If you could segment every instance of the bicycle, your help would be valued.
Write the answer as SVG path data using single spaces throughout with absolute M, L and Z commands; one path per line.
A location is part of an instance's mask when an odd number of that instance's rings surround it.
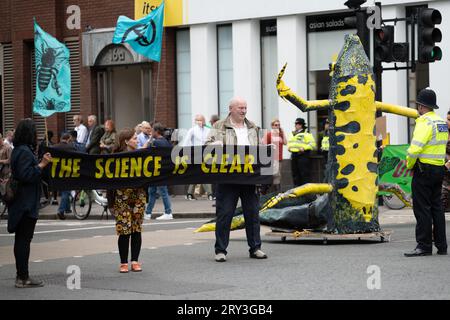
M 103 207 L 101 218 L 101 220 L 106 213 L 106 218 L 108 221 L 108 201 L 101 191 L 97 190 L 80 190 L 71 192 L 72 201 L 71 199 L 74 214 L 76 219 L 80 220 L 84 220 L 88 218 L 90 214 L 92 207 L 92 203 L 95 202 Z

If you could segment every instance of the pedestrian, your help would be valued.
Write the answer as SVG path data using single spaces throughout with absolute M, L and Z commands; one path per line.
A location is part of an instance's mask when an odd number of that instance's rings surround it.
M 276 117 L 271 123 L 271 130 L 266 132 L 263 138 L 263 144 L 270 144 L 274 146 L 273 153 L 273 162 L 274 172 L 272 185 L 268 191 L 281 192 L 281 164 L 283 157 L 283 146 L 287 144 L 287 139 L 285 135 L 284 131 L 281 127 L 280 121 Z
M 46 167 L 43 171 L 41 175 L 41 179 L 45 182 L 45 187 L 43 189 L 44 194 L 46 199 L 51 199 L 51 205 L 58 205 L 57 195 L 57 191 L 51 191 L 48 186 L 49 186 L 50 174 L 50 167 Z M 37 148 L 37 158 L 40 162 L 45 152 L 45 148 L 53 146 L 54 142 L 53 141 L 54 134 L 52 130 L 47 130 L 47 137 L 43 137 L 40 142 Z
M 209 124 L 205 124 L 205 128 L 206 127 L 210 129 L 213 128 L 214 124 L 221 119 L 219 117 L 218 115 L 212 115 L 210 119 Z
M 143 271 L 139 259 L 142 242 L 142 226 L 146 200 L 146 194 L 144 188 L 126 188 L 114 190 L 112 198 L 108 197 L 108 201 L 112 207 L 112 212 L 115 217 L 116 223 L 116 232 L 118 236 L 118 246 L 121 263 L 119 268 L 120 273 L 128 273 L 129 269 L 128 262 L 128 256 L 131 239 L 131 271 L 136 272 Z M 118 139 L 118 147 L 113 153 L 137 151 L 137 136 L 132 128 L 126 128 L 120 131 Z
M 445 213 L 447 211 L 449 203 L 450 191 L 450 111 L 448 111 L 447 116 L 447 125 L 449 133 L 449 140 L 447 141 L 446 148 L 446 161 L 445 166 L 446 168 L 443 182 L 442 186 L 441 197 L 442 207 Z
M 215 246 L 215 261 L 220 262 L 226 261 L 227 249 L 229 242 L 230 228 L 239 198 L 241 199 L 245 222 L 245 225 L 250 258 L 261 259 L 267 258 L 267 256 L 261 249 L 260 227 L 259 214 L 259 200 L 256 191 L 256 185 L 232 184 L 219 184 L 217 189 L 216 200 L 216 226 L 215 235 L 216 239 Z M 239 97 L 234 97 L 229 104 L 229 114 L 226 119 L 216 122 L 208 138 L 207 144 L 232 145 L 259 145 L 259 128 L 253 123 L 246 118 L 247 108 L 247 102 L 243 99 Z
M 116 131 L 114 123 L 112 120 L 106 120 L 104 125 L 105 131 L 104 135 L 102 136 L 100 140 L 100 144 L 101 154 L 110 154 L 116 147 L 117 140 L 116 137 Z
M 69 133 L 71 137 L 70 141 L 76 150 L 77 152 L 86 153 L 86 146 L 83 144 L 79 142 L 78 143 L 77 136 L 77 131 L 75 130 L 71 130 Z
M 2 135 L 0 133 L 0 180 L 3 180 L 9 178 L 11 170 L 10 169 L 10 162 L 12 151 L 12 147 L 8 144 L 5 143 Z
M 87 127 L 83 124 L 83 120 L 81 115 L 74 115 L 73 120 L 74 126 L 75 126 L 74 130 L 77 131 L 77 141 L 82 144 L 85 145 L 86 145 L 88 134 L 89 133 Z
M 57 211 L 57 217 L 61 220 L 65 220 L 65 213 L 72 213 L 70 206 L 70 190 L 65 190 L 60 192 L 61 197 L 59 207 Z M 61 136 L 60 143 L 53 146 L 56 149 L 72 152 L 78 152 L 71 141 L 71 136 L 69 132 L 64 132 Z
M 102 126 L 97 124 L 97 117 L 94 115 L 90 115 L 88 118 L 88 122 L 89 130 L 88 137 L 86 143 L 86 151 L 90 154 L 101 154 L 100 141 L 106 130 Z
M 4 142 L 5 144 L 10 146 L 13 150 L 14 147 L 13 142 L 14 134 L 14 130 L 8 130 L 5 135 L 5 138 Z
M 329 122 L 328 117 L 325 121 L 324 128 L 322 135 L 320 150 L 324 158 L 324 181 L 328 181 L 329 171 L 328 167 L 328 163 L 329 143 Z M 381 151 L 380 149 L 379 154 L 381 154 L 382 150 Z
M 416 100 L 417 107 L 420 117 L 416 119 L 416 125 L 411 143 L 407 151 L 407 169 L 413 169 L 412 189 L 413 207 L 414 214 L 417 222 L 416 227 L 416 237 L 417 247 L 411 252 L 404 253 L 406 257 L 421 256 L 427 256 L 432 254 L 432 243 L 434 234 L 434 243 L 438 250 L 436 254 L 443 255 L 447 255 L 446 224 L 445 217 L 441 202 L 441 190 L 445 172 L 444 168 L 446 152 L 446 147 L 448 140 L 448 127 L 444 120 L 433 111 L 438 108 L 436 101 L 436 93 L 432 90 L 427 88 L 420 91 Z
M 161 196 L 163 201 L 165 213 L 155 220 L 172 220 L 173 218 L 170 199 L 167 186 L 149 186 L 148 191 L 148 196 L 149 196 L 145 219 L 147 220 L 151 219 L 151 215 L 157 198 L 157 192 Z M 168 140 L 163 136 L 165 130 L 164 126 L 160 123 L 154 123 L 152 130 L 152 145 L 148 148 L 171 148 L 172 146 Z
M 308 133 L 304 118 L 297 118 L 295 122 L 295 130 L 291 134 L 288 140 L 288 149 L 291 153 L 291 166 L 293 177 L 294 186 L 296 187 L 310 182 L 311 163 L 310 156 L 311 151 L 315 150 L 316 146 L 315 140 L 311 133 Z
M 210 129 L 205 126 L 205 117 L 198 113 L 195 117 L 195 124 L 187 133 L 185 137 L 183 142 L 183 146 L 202 146 L 206 143 Z M 192 184 L 188 186 L 186 198 L 188 200 L 196 200 L 195 196 L 194 196 L 196 184 Z M 214 200 L 212 193 L 211 186 L 210 184 L 201 184 L 201 186 L 207 194 L 208 200 Z
M 42 170 L 53 160 L 50 153 L 44 154 L 42 160 L 38 163 L 35 153 L 37 145 L 37 133 L 36 126 L 33 120 L 29 119 L 24 119 L 19 122 L 16 129 L 13 142 L 15 147 L 12 152 L 11 157 L 11 169 L 13 178 L 18 181 L 18 188 L 15 194 L 14 200 L 8 205 L 8 233 L 15 233 L 14 252 L 17 274 L 15 284 L 17 288 L 39 287 L 45 285 L 42 281 L 33 279 L 29 275 L 29 265 L 30 247 L 39 213 L 40 190 L 41 176 Z
M 138 149 L 145 148 L 151 143 L 152 137 L 151 139 L 152 128 L 151 124 L 148 122 L 147 121 L 143 121 L 141 124 L 141 133 L 137 136 L 138 138 Z
M 136 125 L 134 129 L 137 136 L 139 136 L 139 135 L 142 131 L 142 124 L 140 123 L 137 125 Z
M 38 161 L 40 161 L 42 159 L 43 155 L 45 152 L 45 147 L 50 146 L 51 146 L 54 144 L 53 137 L 54 137 L 54 133 L 52 130 L 48 130 L 47 133 L 47 137 L 43 137 L 38 146 Z M 47 139 L 48 137 L 48 141 Z

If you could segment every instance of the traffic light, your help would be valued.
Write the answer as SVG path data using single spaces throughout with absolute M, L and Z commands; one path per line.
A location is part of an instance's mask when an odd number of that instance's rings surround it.
M 418 58 L 419 62 L 424 63 L 435 62 L 433 61 L 441 60 L 442 56 L 442 52 L 440 48 L 434 44 L 442 40 L 442 34 L 440 30 L 434 26 L 441 23 L 442 19 L 441 13 L 437 10 L 430 8 L 420 8 L 418 14 Z
M 382 62 L 391 62 L 394 60 L 392 54 L 394 42 L 394 26 L 383 26 L 382 28 L 375 31 L 375 60 Z

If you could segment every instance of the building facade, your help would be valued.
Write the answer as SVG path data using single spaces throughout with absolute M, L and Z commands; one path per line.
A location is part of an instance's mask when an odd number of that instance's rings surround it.
M 161 63 L 152 62 L 136 54 L 126 46 L 111 44 L 115 25 L 119 15 L 134 17 L 134 1 L 124 0 L 102 1 L 74 0 L 32 1 L 4 0 L 0 2 L 0 40 L 1 116 L 1 132 L 12 129 L 21 118 L 32 117 L 37 123 L 40 135 L 44 134 L 45 123 L 42 117 L 32 114 L 32 102 L 34 98 L 34 61 L 33 16 L 44 30 L 66 44 L 70 51 L 70 60 L 72 84 L 71 101 L 71 112 L 64 114 L 56 114 L 48 118 L 48 129 L 58 133 L 73 127 L 72 119 L 74 114 L 82 114 L 85 120 L 89 114 L 97 115 L 101 123 L 110 118 L 114 120 L 117 128 L 132 127 L 143 120 L 158 120 L 171 127 L 176 126 L 175 44 L 175 29 L 169 28 L 165 29 Z M 79 27 L 72 28 L 78 14 L 79 20 Z

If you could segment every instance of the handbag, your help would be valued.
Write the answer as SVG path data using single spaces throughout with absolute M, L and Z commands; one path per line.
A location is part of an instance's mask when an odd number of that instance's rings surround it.
M 1 180 L 0 185 L 0 195 L 3 201 L 7 204 L 9 204 L 13 202 L 16 196 L 18 189 L 19 182 L 11 175 L 8 178 Z

